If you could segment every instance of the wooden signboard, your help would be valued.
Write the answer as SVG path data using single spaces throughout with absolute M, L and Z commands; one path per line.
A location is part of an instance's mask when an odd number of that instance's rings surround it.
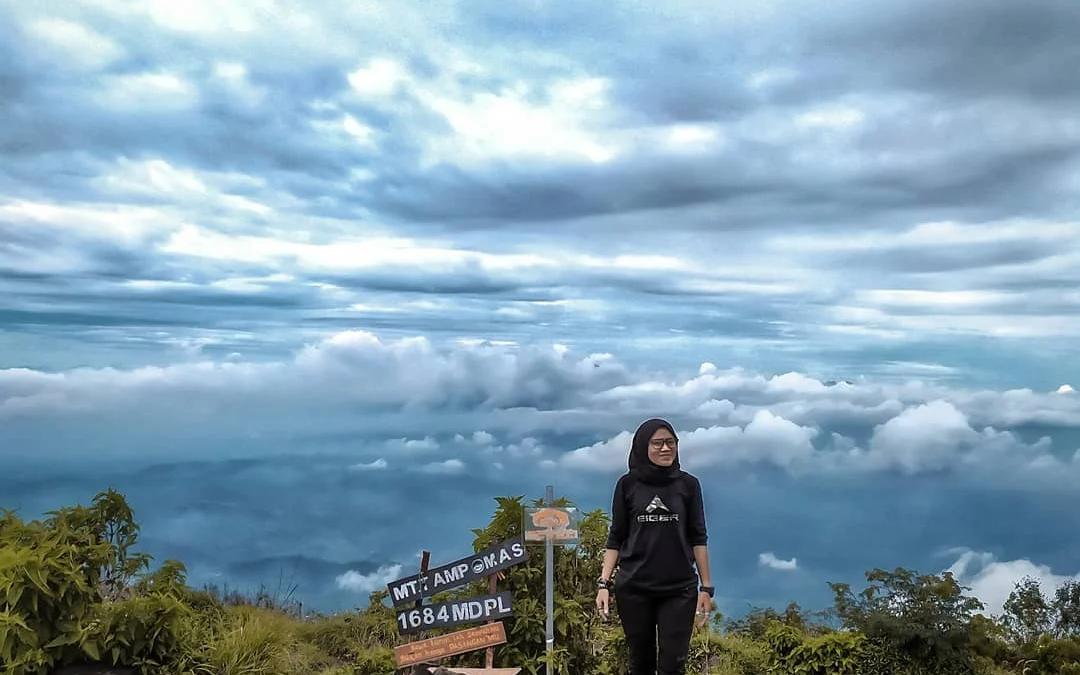
M 503 623 L 499 621 L 494 623 L 467 629 L 453 633 L 408 643 L 394 648 L 394 656 L 398 667 L 402 668 L 416 664 L 432 662 L 442 658 L 458 655 L 475 650 L 506 643 L 507 639 Z
M 529 556 L 521 536 L 497 543 L 483 551 L 425 572 L 419 575 L 412 575 L 390 582 L 387 586 L 392 604 L 396 607 L 404 606 L 439 592 L 464 585 L 526 561 Z
M 397 615 L 397 632 L 402 635 L 417 633 L 437 628 L 447 628 L 477 622 L 501 619 L 512 615 L 512 595 L 510 591 L 500 593 L 470 597 L 465 599 L 433 604 L 399 611 Z

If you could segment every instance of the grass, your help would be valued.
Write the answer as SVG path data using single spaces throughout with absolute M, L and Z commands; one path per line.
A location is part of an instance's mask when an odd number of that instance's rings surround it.
M 210 588 L 192 593 L 187 602 L 195 611 L 191 624 L 191 645 L 202 647 L 193 675 L 364 675 L 386 674 L 393 671 L 392 642 L 387 640 L 387 617 L 393 617 L 374 606 L 368 610 L 347 612 L 329 616 L 318 615 L 300 618 L 296 603 L 280 601 L 263 589 L 250 598 L 238 592 L 223 592 Z

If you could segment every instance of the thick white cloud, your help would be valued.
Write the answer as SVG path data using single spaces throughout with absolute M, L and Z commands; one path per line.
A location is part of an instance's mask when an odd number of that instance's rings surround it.
M 705 364 L 692 373 L 673 371 L 665 378 L 609 355 L 578 354 L 558 345 L 550 347 L 437 342 L 422 338 L 383 339 L 369 332 L 349 331 L 312 343 L 284 361 L 208 360 L 132 370 L 86 368 L 50 373 L 27 368 L 0 370 L 0 416 L 11 429 L 36 428 L 41 421 L 62 424 L 91 415 L 103 420 L 138 418 L 151 429 L 187 426 L 194 419 L 232 438 L 256 427 L 263 433 L 332 432 L 346 424 L 355 405 L 381 409 L 380 420 L 400 419 L 400 415 L 458 415 L 471 429 L 440 424 L 428 429 L 417 427 L 381 443 L 355 469 L 379 469 L 388 463 L 433 473 L 460 474 L 472 456 L 481 462 L 543 462 L 583 471 L 613 472 L 624 467 L 634 424 L 648 415 L 663 414 L 680 426 L 684 464 L 704 472 L 716 467 L 773 466 L 797 475 L 807 472 L 899 472 L 906 475 L 953 470 L 977 477 L 1005 472 L 1034 480 L 1078 473 L 1073 446 L 1056 444 L 1049 430 L 1030 440 L 1016 430 L 1053 421 L 1062 428 L 1080 428 L 1080 399 L 1052 392 L 967 390 L 917 381 L 826 383 L 800 373 L 767 376 Z M 577 448 L 550 447 L 539 436 L 554 431 L 594 435 L 605 439 Z M 198 432 L 187 428 L 185 438 L 198 437 Z
M 401 578 L 403 566 L 398 563 L 380 568 L 368 574 L 363 574 L 354 570 L 350 570 L 338 576 L 336 582 L 339 589 L 360 593 L 370 593 L 377 590 L 385 589 L 386 585 L 392 581 Z
M 370 332 L 350 330 L 304 348 L 287 362 L 263 362 L 205 361 L 125 371 L 110 369 L 79 369 L 55 374 L 22 368 L 0 370 L 0 416 L 11 417 L 34 414 L 54 414 L 82 410 L 111 410 L 138 405 L 149 397 L 194 396 L 232 400 L 251 397 L 306 404 L 314 400 L 376 405 L 462 406 L 495 408 L 572 401 L 576 398 L 626 380 L 626 368 L 604 355 L 576 357 L 558 349 L 501 349 L 487 346 L 440 350 L 424 337 L 385 341 Z M 422 441 L 401 441 L 408 449 L 425 445 Z
M 963 584 L 971 589 L 968 593 L 983 602 L 986 612 L 994 616 L 1001 616 L 1004 603 L 1019 581 L 1026 577 L 1030 577 L 1038 581 L 1044 595 L 1051 597 L 1056 589 L 1067 581 L 1080 579 L 1080 574 L 1066 575 L 1054 573 L 1050 567 L 1026 559 L 1006 560 L 997 560 L 992 553 L 969 551 L 963 551 L 960 556 L 948 569 Z
M 732 465 L 742 463 L 769 463 L 777 466 L 795 468 L 813 459 L 815 452 L 812 441 L 819 432 L 815 429 L 801 426 L 775 415 L 766 409 L 759 409 L 745 426 L 716 426 L 696 429 L 680 435 L 680 454 L 688 465 L 702 468 L 714 465 Z M 569 452 L 562 460 L 569 468 L 608 470 L 625 463 L 632 439 L 632 431 L 624 431 L 606 441 Z

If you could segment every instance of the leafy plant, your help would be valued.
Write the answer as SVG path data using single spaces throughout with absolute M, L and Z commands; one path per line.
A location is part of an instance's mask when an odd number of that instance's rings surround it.
M 768 672 L 798 675 L 855 675 L 862 672 L 863 664 L 867 656 L 866 639 L 862 634 L 851 632 L 830 632 L 809 637 L 793 626 L 781 623 L 775 623 L 766 630 L 765 640 L 768 646 Z
M 116 602 L 104 603 L 95 607 L 94 618 L 82 643 L 83 652 L 93 661 L 133 668 L 144 675 L 184 672 L 187 658 L 196 645 L 186 640 L 191 634 L 185 621 L 191 617 L 193 611 L 173 595 L 154 594 Z
M 44 672 L 53 666 L 77 661 L 92 631 L 91 621 L 96 604 L 101 598 L 100 571 L 114 553 L 107 542 L 98 540 L 89 532 L 73 529 L 67 521 L 58 518 L 51 521 L 23 523 L 11 511 L 5 511 L 0 521 L 0 658 L 4 674 Z

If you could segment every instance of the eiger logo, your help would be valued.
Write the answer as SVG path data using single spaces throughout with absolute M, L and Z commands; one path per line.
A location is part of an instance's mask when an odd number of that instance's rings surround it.
M 678 522 L 680 516 L 676 513 L 672 513 L 658 495 L 653 497 L 645 509 L 645 513 L 638 515 L 637 520 L 641 523 L 655 523 Z

